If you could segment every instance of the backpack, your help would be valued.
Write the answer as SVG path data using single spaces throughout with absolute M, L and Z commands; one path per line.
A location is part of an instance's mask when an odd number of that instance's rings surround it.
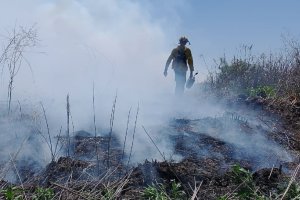
M 177 55 L 176 55 L 174 60 L 175 64 L 175 66 L 178 65 L 185 65 L 186 67 L 187 63 L 187 58 L 185 54 L 185 47 L 184 49 L 180 48 L 178 48 Z

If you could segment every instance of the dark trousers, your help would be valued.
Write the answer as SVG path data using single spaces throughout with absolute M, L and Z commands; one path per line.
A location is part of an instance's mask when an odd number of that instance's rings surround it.
M 186 81 L 186 70 L 174 70 L 175 72 L 175 83 L 176 81 L 175 94 L 176 96 L 180 96 L 183 95 Z

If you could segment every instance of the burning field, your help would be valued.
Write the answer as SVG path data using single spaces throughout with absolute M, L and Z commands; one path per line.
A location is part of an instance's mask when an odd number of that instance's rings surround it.
M 0 24 L 0 199 L 19 200 L 81 199 L 85 200 L 104 199 L 139 199 L 162 200 L 174 199 L 261 200 L 300 200 L 300 73 L 299 2 L 226 1 L 216 4 L 211 1 L 155 0 L 151 1 L 141 0 L 120 1 L 116 0 L 59 0 L 53 1 L 41 0 L 19 1 L 1 1 Z
M 299 186 L 291 181 L 299 181 L 299 141 L 295 140 L 294 132 L 286 129 L 284 120 L 256 102 L 244 102 L 232 107 L 227 105 L 227 109 L 220 115 L 199 117 L 191 119 L 186 117 L 170 119 L 165 125 L 139 127 L 137 111 L 132 130 L 127 127 L 126 134 L 121 135 L 113 130 L 113 111 L 110 127 L 105 133 L 100 135 L 82 130 L 78 131 L 72 130 L 69 134 L 65 134 L 60 131 L 51 138 L 49 133 L 44 134 L 37 119 L 29 115 L 22 114 L 12 115 L 8 118 L 1 117 L 1 128 L 4 133 L 13 130 L 17 136 L 18 131 L 26 132 L 25 138 L 11 138 L 10 141 L 18 141 L 17 146 L 11 146 L 9 140 L 2 135 L 1 158 L 1 197 L 8 199 L 141 199 L 256 199 L 264 197 L 272 199 L 291 199 L 296 193 Z M 143 150 L 139 145 L 146 146 Z M 7 125 L 7 119 L 12 126 Z M 141 134 L 146 141 L 141 140 Z

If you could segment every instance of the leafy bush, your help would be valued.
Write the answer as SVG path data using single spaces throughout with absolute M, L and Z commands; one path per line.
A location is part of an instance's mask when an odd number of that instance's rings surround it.
M 170 197 L 173 199 L 183 199 L 185 195 L 185 192 L 181 189 L 181 185 L 180 183 L 176 183 L 173 179 L 172 182 L 170 192 Z
M 37 188 L 35 191 L 35 193 L 33 197 L 33 200 L 49 200 L 53 198 L 54 197 L 54 193 L 53 189 L 49 188 Z
M 218 200 L 222 200 L 229 199 L 229 195 L 230 195 L 230 199 L 235 199 L 248 200 L 252 199 L 261 200 L 282 199 L 283 196 L 289 184 L 289 181 L 285 182 L 282 184 L 278 185 L 276 189 L 268 194 L 268 196 L 265 196 L 266 194 L 261 193 L 258 187 L 256 187 L 253 177 L 251 172 L 243 168 L 239 165 L 233 165 L 232 168 L 233 179 L 237 185 L 237 187 L 232 194 L 229 193 L 225 195 L 218 198 Z M 300 187 L 299 183 L 292 183 L 284 197 L 284 199 L 287 199 L 300 200 Z
M 232 166 L 232 171 L 234 175 L 233 179 L 234 178 L 236 182 L 236 183 L 240 184 L 243 183 L 248 184 L 252 184 L 253 182 L 253 180 L 252 175 L 250 171 L 245 169 L 240 166 L 240 165 L 237 164 Z
M 143 195 L 142 195 L 145 199 L 154 200 L 167 200 L 168 198 L 168 197 L 163 186 L 161 185 L 160 184 L 158 188 L 154 186 L 149 186 L 143 191 Z
M 257 199 L 258 195 L 256 193 L 255 185 L 253 179 L 252 174 L 247 170 L 243 168 L 239 165 L 235 165 L 232 167 L 232 171 L 234 175 L 234 177 L 233 177 L 237 184 L 242 184 L 237 192 L 237 196 L 241 199 L 245 199 L 248 197 L 256 197 Z
M 239 165 L 233 165 L 232 169 L 233 177 L 232 176 L 233 179 L 236 183 L 238 185 L 235 191 L 232 195 L 234 198 L 235 199 L 244 199 L 246 200 L 251 199 L 262 200 L 266 199 L 264 196 L 258 193 L 259 192 L 255 185 L 252 174 L 250 171 L 243 168 Z M 224 200 L 229 198 L 225 195 L 226 196 L 219 197 L 219 200 Z
M 166 185 L 165 187 L 163 184 L 160 184 L 149 186 L 144 190 L 143 195 L 144 198 L 152 200 L 162 200 L 173 199 L 177 200 L 181 199 L 185 199 L 186 194 L 185 193 L 181 188 L 181 184 L 179 183 L 177 183 L 173 180 L 171 180 L 171 184 L 170 188 L 167 193 Z
M 15 187 L 9 187 L 6 189 L 1 190 L 1 193 L 4 195 L 5 199 L 10 200 L 20 200 L 24 198 L 22 198 L 23 194 L 22 196 L 23 190 L 21 188 Z
M 255 88 L 252 87 L 248 89 L 248 95 L 252 97 L 261 96 L 261 97 L 266 98 L 275 97 L 276 94 L 275 89 L 274 87 L 270 86 L 263 86 Z
M 275 95 L 280 98 L 288 96 L 294 96 L 300 99 L 300 44 L 297 42 L 290 42 L 286 48 L 285 53 L 279 54 L 275 56 L 271 54 L 268 56 L 262 54 L 258 56 L 254 56 L 250 53 L 245 53 L 245 55 L 233 58 L 230 63 L 226 58 L 221 58 L 219 62 L 218 67 L 214 72 L 210 72 L 209 76 L 205 84 L 208 85 L 217 92 L 224 94 L 232 93 L 237 94 L 248 94 L 252 95 L 265 94 L 266 97 L 275 97 Z M 245 46 L 245 52 L 251 51 L 251 48 Z

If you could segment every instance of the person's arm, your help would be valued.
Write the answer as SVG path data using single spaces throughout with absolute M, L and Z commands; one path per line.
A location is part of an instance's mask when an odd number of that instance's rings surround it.
M 187 48 L 186 53 L 188 63 L 190 71 L 190 79 L 193 75 L 194 67 L 193 63 L 193 59 L 191 51 L 189 48 Z
M 170 55 L 167 60 L 166 65 L 165 63 L 164 76 L 168 76 L 167 75 L 168 68 L 171 62 L 174 57 L 175 53 L 175 49 L 173 49 Z

